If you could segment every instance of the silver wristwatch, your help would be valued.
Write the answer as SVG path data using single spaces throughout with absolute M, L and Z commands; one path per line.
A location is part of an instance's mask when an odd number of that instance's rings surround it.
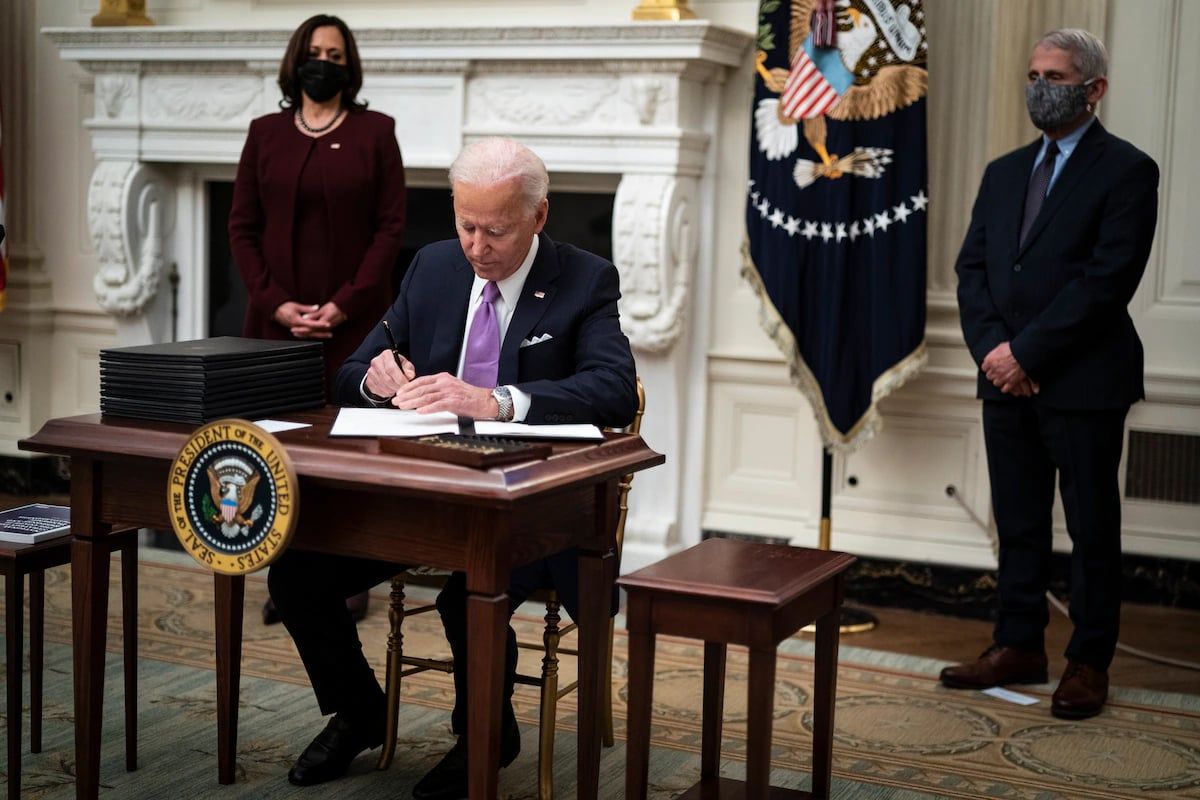
M 496 401 L 498 406 L 498 410 L 496 418 L 497 421 L 507 422 L 512 420 L 514 416 L 514 405 L 510 391 L 507 386 L 497 386 L 492 390 L 492 394 Z

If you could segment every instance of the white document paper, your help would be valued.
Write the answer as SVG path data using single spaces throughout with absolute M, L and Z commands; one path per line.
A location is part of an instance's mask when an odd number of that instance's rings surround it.
M 603 434 L 596 425 L 584 424 L 530 425 L 524 423 L 489 421 L 475 421 L 475 434 L 520 439 L 549 439 L 599 441 L 603 440 Z
M 303 428 L 312 426 L 311 424 L 269 419 L 254 420 L 255 425 L 270 433 L 274 433 Z
M 1000 687 L 994 687 L 981 691 L 983 693 L 1001 700 L 1019 705 L 1027 706 L 1036 704 L 1040 701 L 1035 697 L 1010 690 Z
M 391 408 L 363 408 L 347 407 L 340 410 L 330 432 L 330 436 L 361 437 L 415 437 L 443 433 L 458 433 L 459 428 L 456 414 L 446 412 L 421 414 L 416 411 Z

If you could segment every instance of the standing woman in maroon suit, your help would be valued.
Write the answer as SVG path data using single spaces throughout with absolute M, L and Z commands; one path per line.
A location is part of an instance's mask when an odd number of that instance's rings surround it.
M 247 288 L 248 305 L 242 333 L 255 339 L 323 339 L 327 397 L 333 397 L 333 379 L 341 365 L 379 321 L 393 296 L 391 276 L 401 248 L 405 217 L 405 178 L 392 118 L 369 110 L 356 99 L 362 84 L 361 62 L 353 34 L 337 16 L 317 15 L 308 19 L 292 34 L 280 67 L 281 111 L 253 120 L 239 163 L 229 221 L 231 251 Z

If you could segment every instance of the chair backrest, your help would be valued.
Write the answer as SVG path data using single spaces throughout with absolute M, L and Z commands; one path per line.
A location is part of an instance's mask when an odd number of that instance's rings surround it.
M 618 500 L 619 508 L 616 532 L 616 550 L 617 564 L 619 568 L 623 547 L 623 542 L 628 511 L 628 496 L 633 481 L 634 473 L 630 473 L 621 477 L 619 484 Z M 634 418 L 630 425 L 624 431 L 628 433 L 639 434 L 644 414 L 646 399 L 644 386 L 639 376 L 636 380 L 636 387 L 638 402 L 637 410 Z

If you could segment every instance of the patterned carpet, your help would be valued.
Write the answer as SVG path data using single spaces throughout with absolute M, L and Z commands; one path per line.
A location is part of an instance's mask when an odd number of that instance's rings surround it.
M 845 647 L 839 673 L 834 797 L 903 800 L 932 797 L 1049 800 L 1060 798 L 1200 798 L 1200 702 L 1188 696 L 1120 693 L 1102 716 L 1082 723 L 1063 723 L 1048 715 L 1049 686 L 1030 688 L 1040 703 L 1022 708 L 977 693 L 949 692 L 935 683 L 936 664 L 916 659 L 880 657 Z M 280 626 L 262 627 L 257 615 L 266 590 L 262 576 L 251 577 L 247 590 L 238 783 L 224 788 L 216 784 L 211 576 L 192 566 L 143 562 L 139 571 L 139 771 L 124 772 L 120 680 L 119 572 L 114 568 L 110 611 L 108 684 L 101 779 L 108 797 L 202 796 L 207 797 L 402 797 L 451 743 L 447 712 L 452 700 L 449 676 L 426 674 L 406 680 L 397 761 L 387 773 L 374 772 L 372 759 L 360 758 L 347 781 L 303 791 L 286 784 L 286 769 L 322 724 L 292 644 Z M 699 770 L 700 647 L 689 640 L 659 639 L 651 770 L 652 798 L 676 797 L 696 780 Z M 72 797 L 69 574 L 60 568 L 47 574 L 47 688 L 43 753 L 23 758 L 24 798 Z M 773 783 L 805 789 L 811 726 L 812 663 L 807 642 L 791 641 L 781 651 L 775 706 Z M 537 696 L 532 688 L 517 688 L 517 711 L 523 727 L 523 754 L 501 777 L 502 797 L 535 798 Z M 740 777 L 745 743 L 745 656 L 731 649 L 726 700 L 724 772 Z M 574 797 L 574 696 L 559 706 L 556 782 L 560 798 Z M 430 655 L 447 651 L 435 614 L 414 617 L 404 626 L 408 651 Z M 383 597 L 377 597 L 361 629 L 365 651 L 380 670 L 387 624 Z M 602 757 L 601 797 L 622 797 L 624 753 L 621 742 Z M 617 739 L 623 739 L 626 640 L 617 630 L 614 686 Z M 519 619 L 524 634 L 540 635 L 539 620 Z M 529 652 L 524 668 L 536 669 L 538 654 Z M 573 680 L 573 664 L 564 660 L 564 679 Z

